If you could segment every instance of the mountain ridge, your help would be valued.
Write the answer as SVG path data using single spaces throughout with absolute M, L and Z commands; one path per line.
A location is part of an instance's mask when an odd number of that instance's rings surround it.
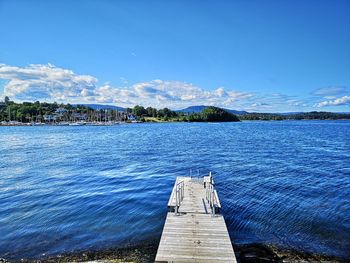
M 203 111 L 206 107 L 207 108 L 211 106 L 202 105 L 198 105 L 196 106 L 190 106 L 186 108 L 178 110 L 175 110 L 175 112 L 192 113 L 199 113 Z M 249 112 L 245 111 L 241 111 L 230 109 L 224 108 L 220 108 L 230 113 L 238 115 L 246 114 Z

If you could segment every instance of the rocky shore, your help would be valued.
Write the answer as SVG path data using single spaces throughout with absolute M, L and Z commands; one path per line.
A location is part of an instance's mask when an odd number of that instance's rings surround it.
M 22 262 L 27 263 L 40 262 L 44 263 L 65 262 L 92 262 L 103 263 L 101 262 L 112 263 L 127 262 L 144 263 L 153 262 L 156 255 L 158 245 L 155 241 L 154 243 L 144 243 L 141 245 L 130 246 L 121 248 L 110 249 L 94 251 L 83 251 L 65 254 L 49 257 L 44 257 L 37 259 L 24 259 L 12 261 L 4 259 L 0 259 L 0 263 Z M 248 244 L 246 245 L 235 245 L 234 248 L 238 262 L 241 263 L 267 263 L 271 262 L 276 263 L 290 263 L 298 262 L 302 263 L 307 262 L 323 262 L 338 263 L 347 262 L 347 260 L 325 255 L 314 254 L 292 250 L 281 249 L 273 246 L 269 246 L 261 244 Z

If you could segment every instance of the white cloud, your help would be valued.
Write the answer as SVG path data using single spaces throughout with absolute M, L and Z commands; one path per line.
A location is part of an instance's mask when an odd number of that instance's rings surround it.
M 346 105 L 350 105 L 350 96 L 345 96 L 332 100 L 325 101 L 317 103 L 313 106 L 317 107 L 332 106 Z
M 67 100 L 81 96 L 86 96 L 95 89 L 97 83 L 97 79 L 88 75 L 76 75 L 73 71 L 56 67 L 50 64 L 44 65 L 30 65 L 24 68 L 9 66 L 0 63 L 0 78 L 9 80 L 4 89 L 4 93 L 10 97 L 22 100 L 52 99 L 57 100 Z
M 190 83 L 175 81 L 166 81 L 157 79 L 152 81 L 136 83 L 128 88 L 117 88 L 109 86 L 100 87 L 95 90 L 95 94 L 100 101 L 110 102 L 124 104 L 134 105 L 138 104 L 146 106 L 179 108 L 199 104 L 223 106 L 227 104 L 227 100 L 231 100 L 231 104 L 236 101 L 252 96 L 251 94 L 239 92 L 226 92 L 223 88 L 219 88 L 213 91 L 206 91 Z
M 330 87 L 325 87 L 317 89 L 312 92 L 313 95 L 324 97 L 324 98 L 329 99 L 335 98 L 336 95 L 340 95 L 345 93 L 347 92 L 347 88 L 343 86 L 328 86 Z
M 221 88 L 217 88 L 214 92 L 215 95 L 219 97 L 223 97 L 223 96 L 227 95 L 227 94 L 224 89 L 223 87 L 219 87 Z
M 324 101 L 318 102 L 313 105 L 313 107 L 317 107 L 319 108 L 327 106 L 343 106 L 350 105 L 350 98 L 349 93 L 347 87 L 343 86 L 328 86 L 330 87 L 326 87 L 318 89 L 313 92 L 313 95 L 324 98 Z
M 159 108 L 168 107 L 172 109 L 178 109 L 194 105 L 210 105 L 240 110 L 263 111 L 273 112 L 280 111 L 289 111 L 306 109 L 310 109 L 315 102 L 303 100 L 290 96 L 279 93 L 269 94 L 258 94 L 250 92 L 243 92 L 222 87 L 218 87 L 212 90 L 205 90 L 191 83 L 173 80 L 163 80 L 157 79 L 149 81 L 130 84 L 124 77 L 119 78 L 121 86 L 114 86 L 107 82 L 100 85 L 95 77 L 88 75 L 81 75 L 69 70 L 57 67 L 51 64 L 43 65 L 31 65 L 24 67 L 16 67 L 3 64 L 0 64 L 0 79 L 6 80 L 4 87 L 4 94 L 15 100 L 22 101 L 33 101 L 37 100 L 76 103 L 107 103 L 114 104 L 125 107 L 131 107 L 137 105 L 150 106 Z M 318 107 L 329 105 L 343 105 L 349 102 L 350 96 L 345 96 L 341 98 L 332 97 L 328 100 L 317 104 Z M 327 93 L 340 92 L 340 89 L 333 89 Z M 329 94 L 326 96 L 335 96 Z M 321 93 L 325 93 L 324 89 Z
M 0 78 L 8 81 L 4 89 L 4 94 L 18 100 L 39 100 L 78 103 L 91 102 L 120 104 L 122 106 L 133 106 L 137 104 L 146 106 L 178 108 L 200 104 L 222 106 L 237 106 L 237 102 L 250 98 L 254 94 L 230 90 L 226 91 L 222 86 L 212 91 L 204 90 L 194 84 L 178 81 L 170 81 L 157 79 L 145 82 L 136 83 L 132 85 L 123 87 L 115 87 L 106 82 L 103 86 L 98 85 L 98 81 L 95 77 L 88 75 L 79 75 L 70 70 L 57 67 L 51 64 L 43 65 L 30 65 L 26 67 L 17 67 L 0 64 Z M 128 84 L 125 78 L 120 78 L 124 85 Z

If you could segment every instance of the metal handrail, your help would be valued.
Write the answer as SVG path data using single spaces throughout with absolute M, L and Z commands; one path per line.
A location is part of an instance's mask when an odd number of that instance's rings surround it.
M 176 184 L 175 201 L 176 201 L 175 208 L 175 214 L 178 215 L 178 210 L 184 197 L 184 181 L 179 182 L 181 183 Z
M 207 186 L 206 187 L 206 198 L 210 208 L 211 208 L 211 214 L 214 215 L 215 215 L 215 205 L 218 204 L 218 201 L 215 194 L 215 189 L 213 184 L 211 183 L 213 182 L 209 182 Z

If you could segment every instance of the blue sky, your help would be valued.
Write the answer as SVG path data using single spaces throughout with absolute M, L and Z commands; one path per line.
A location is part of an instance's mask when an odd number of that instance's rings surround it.
M 253 111 L 273 112 L 321 110 L 334 111 L 350 111 L 350 1 L 285 1 L 116 1 L 36 1 L 0 0 L 0 93 L 19 101 L 29 100 L 100 103 L 128 106 L 138 105 L 177 108 L 201 104 Z

